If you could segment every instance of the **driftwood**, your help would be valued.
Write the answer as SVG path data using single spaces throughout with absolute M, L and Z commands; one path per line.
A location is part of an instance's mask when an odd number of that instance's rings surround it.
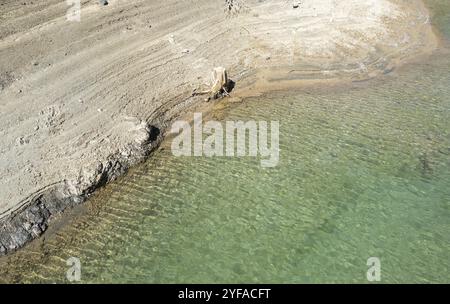
M 203 91 L 197 92 L 197 88 L 193 93 L 193 96 L 199 95 L 203 95 L 210 94 L 206 101 L 213 99 L 217 99 L 224 96 L 229 96 L 228 88 L 229 82 L 227 72 L 225 68 L 221 67 L 215 67 L 212 73 L 212 85 L 211 89 Z

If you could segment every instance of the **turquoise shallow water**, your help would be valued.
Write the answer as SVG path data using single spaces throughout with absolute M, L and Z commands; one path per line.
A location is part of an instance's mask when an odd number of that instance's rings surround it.
M 412 65 L 378 80 L 343 88 L 311 89 L 295 92 L 282 92 L 232 105 L 214 115 L 222 120 L 276 120 L 280 122 L 280 163 L 276 168 L 263 169 L 256 158 L 209 158 L 173 157 L 169 149 L 161 149 L 147 162 L 117 182 L 108 186 L 85 205 L 83 212 L 58 231 L 8 259 L 9 264 L 0 266 L 3 274 L 0 281 L 37 282 L 66 282 L 66 258 L 78 256 L 82 265 L 82 282 L 230 283 L 235 282 L 296 283 L 325 282 L 366 282 L 367 258 L 378 257 L 381 261 L 382 283 L 415 282 L 450 282 L 450 55 L 440 50 L 426 62 Z M 440 12 L 445 9 L 436 19 L 438 25 L 445 25 L 443 32 L 448 34 L 448 3 L 431 1 Z

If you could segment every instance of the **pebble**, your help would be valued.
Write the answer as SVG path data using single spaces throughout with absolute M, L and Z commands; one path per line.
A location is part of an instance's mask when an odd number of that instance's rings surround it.
M 21 145 L 27 144 L 29 143 L 29 139 L 25 139 L 24 137 L 20 137 L 16 139 L 16 144 Z

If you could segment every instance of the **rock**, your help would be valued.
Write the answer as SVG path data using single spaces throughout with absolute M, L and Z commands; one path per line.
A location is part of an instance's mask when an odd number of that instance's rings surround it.
M 2 245 L 0 245 L 0 257 L 2 255 L 6 255 L 7 251 L 6 247 L 5 247 Z
M 295 9 L 299 8 L 302 3 L 301 1 L 297 1 L 293 3 L 293 8 Z
M 32 233 L 34 237 L 39 237 L 42 233 L 43 232 L 39 226 L 38 225 L 34 225 L 31 230 L 31 234 Z
M 23 226 L 25 230 L 30 231 L 32 227 L 32 226 L 29 222 L 25 222 Z
M 24 145 L 29 143 L 29 139 L 22 137 L 20 137 L 16 139 L 16 144 L 19 145 Z
M 100 5 L 104 5 L 105 6 L 109 4 L 107 0 L 99 0 Z
M 31 234 L 22 227 L 18 227 L 15 232 L 11 235 L 12 242 L 9 247 L 14 250 L 17 248 L 21 247 L 30 241 L 32 238 Z

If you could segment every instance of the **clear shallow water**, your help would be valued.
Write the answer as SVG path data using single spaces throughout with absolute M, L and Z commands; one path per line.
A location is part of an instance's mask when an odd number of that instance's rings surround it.
M 367 259 L 372 256 L 381 258 L 382 282 L 450 282 L 450 56 L 440 53 L 428 62 L 414 65 L 382 79 L 348 88 L 312 90 L 286 93 L 274 93 L 263 98 L 251 99 L 215 114 L 223 120 L 280 120 L 280 162 L 278 168 L 262 169 L 258 159 L 248 158 L 174 158 L 169 149 L 161 149 L 147 162 L 116 183 L 108 186 L 86 204 L 84 211 L 56 233 L 9 258 L 8 265 L 0 265 L 0 281 L 39 282 L 66 282 L 66 259 L 73 256 L 80 258 L 82 265 L 82 282 L 165 282 L 169 283 L 250 282 L 279 283 L 340 282 L 366 282 Z M 447 19 L 444 13 L 437 21 Z

